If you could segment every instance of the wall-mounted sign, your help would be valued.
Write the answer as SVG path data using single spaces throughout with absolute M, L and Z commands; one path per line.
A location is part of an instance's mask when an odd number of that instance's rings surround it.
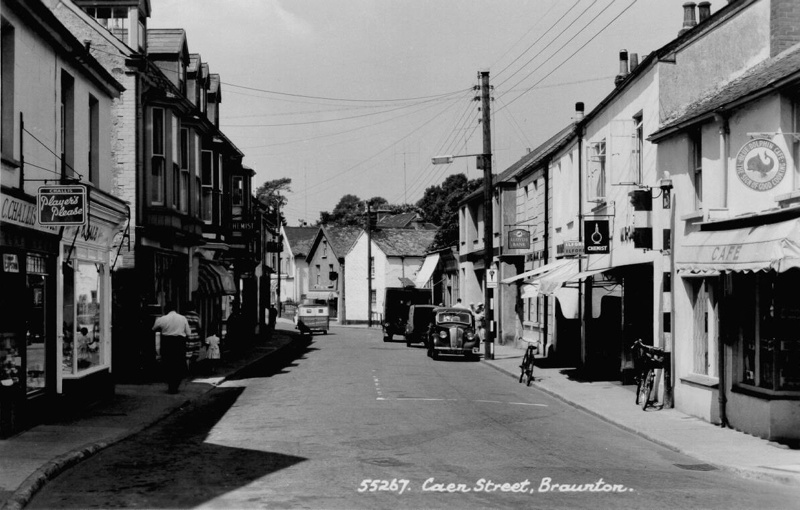
M 741 181 L 750 188 L 757 191 L 767 191 L 772 189 L 782 181 L 786 173 L 787 164 L 785 155 L 778 145 L 767 139 L 758 138 L 750 141 L 741 148 L 736 157 L 736 172 Z
M 3 268 L 4 272 L 11 273 L 19 273 L 19 262 L 17 254 L 13 254 L 5 253 L 3 256 Z
M 522 229 L 516 229 L 508 231 L 508 249 L 521 249 L 525 250 L 530 249 L 530 235 L 529 231 Z
M 584 227 L 585 254 L 604 254 L 609 253 L 609 225 L 607 220 L 584 220 Z
M 584 252 L 584 243 L 580 241 L 574 240 L 568 240 L 561 244 L 558 244 L 556 248 L 556 252 L 558 256 L 565 256 L 582 255 Z
M 54 227 L 41 225 L 37 220 L 37 206 L 32 202 L 8 195 L 4 193 L 0 192 L 0 222 L 6 223 L 50 233 L 58 234 L 58 229 Z
M 488 288 L 497 288 L 498 276 L 498 270 L 496 265 L 492 265 L 490 269 L 487 272 L 487 279 L 486 284 Z
M 56 225 L 61 226 L 85 224 L 88 216 L 87 197 L 86 187 L 82 185 L 65 185 L 61 186 L 39 186 L 37 200 L 38 220 L 41 225 Z

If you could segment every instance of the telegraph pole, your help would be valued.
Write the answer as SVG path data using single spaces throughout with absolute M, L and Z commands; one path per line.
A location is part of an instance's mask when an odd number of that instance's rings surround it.
M 368 327 L 372 327 L 372 304 L 371 300 L 372 290 L 372 268 L 371 245 L 371 236 L 372 224 L 371 207 L 369 203 L 367 203 L 366 233 L 367 235 L 367 287 L 368 293 L 367 297 L 368 319 Z
M 494 359 L 493 339 L 494 313 L 491 306 L 490 290 L 488 284 L 488 277 L 493 258 L 493 216 L 492 197 L 493 193 L 492 168 L 491 132 L 490 123 L 490 100 L 489 71 L 480 71 L 481 85 L 482 114 L 483 134 L 483 153 L 481 158 L 484 174 L 484 287 L 484 298 L 485 360 Z
M 277 272 L 276 307 L 279 316 L 281 316 L 281 302 L 280 298 L 281 288 L 281 259 L 282 237 L 282 225 L 280 219 L 280 204 L 279 200 L 276 204 L 276 225 L 278 236 L 277 266 L 276 264 Z

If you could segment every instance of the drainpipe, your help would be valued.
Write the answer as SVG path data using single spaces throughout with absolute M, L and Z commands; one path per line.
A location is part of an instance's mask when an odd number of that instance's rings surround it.
M 726 410 L 727 400 L 727 391 L 725 353 L 725 342 L 723 341 L 727 332 L 718 335 L 717 343 L 718 347 L 717 359 L 718 381 L 718 398 L 720 422 L 720 426 L 725 428 L 729 427 Z M 728 199 L 727 195 L 728 191 L 728 159 L 730 139 L 729 136 L 730 131 L 727 117 L 722 113 L 717 113 L 714 117 L 716 121 L 720 123 L 719 134 L 721 169 L 723 176 L 722 195 L 721 206 L 727 208 Z M 718 323 L 723 324 L 722 319 Z M 723 288 L 723 297 L 725 293 Z
M 582 175 L 583 167 L 582 159 L 584 129 L 583 124 L 579 122 L 577 131 L 578 143 L 578 226 L 578 230 L 579 242 L 583 242 L 583 182 Z M 580 350 L 582 367 L 585 368 L 586 360 L 586 345 L 587 341 L 586 334 L 587 330 L 583 304 L 584 294 L 584 285 L 578 284 L 578 289 L 579 293 L 578 300 L 578 315 L 581 322 L 581 345 Z M 578 270 L 582 272 L 582 260 L 579 256 L 578 261 Z
M 723 113 L 715 113 L 714 120 L 720 123 L 719 132 L 720 158 L 722 177 L 722 194 L 720 206 L 723 208 L 728 208 L 728 177 L 728 161 L 730 138 L 730 130 L 727 116 Z

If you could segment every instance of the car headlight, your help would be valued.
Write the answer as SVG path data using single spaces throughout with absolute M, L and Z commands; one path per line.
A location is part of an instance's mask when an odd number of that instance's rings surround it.
M 439 333 L 439 337 L 444 339 L 448 337 L 448 335 L 447 331 L 440 331 Z
M 465 330 L 465 334 L 466 338 L 470 340 L 474 339 L 475 335 L 475 332 L 472 330 Z
M 384 325 L 384 327 L 388 328 L 390 325 L 387 321 Z

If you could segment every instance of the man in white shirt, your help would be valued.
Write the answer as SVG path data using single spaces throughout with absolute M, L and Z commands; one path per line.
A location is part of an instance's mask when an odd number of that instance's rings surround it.
M 187 318 L 177 312 L 174 303 L 169 303 L 166 308 L 167 314 L 156 319 L 152 329 L 161 333 L 160 352 L 164 365 L 169 393 L 177 393 L 186 368 L 186 340 L 192 334 Z

